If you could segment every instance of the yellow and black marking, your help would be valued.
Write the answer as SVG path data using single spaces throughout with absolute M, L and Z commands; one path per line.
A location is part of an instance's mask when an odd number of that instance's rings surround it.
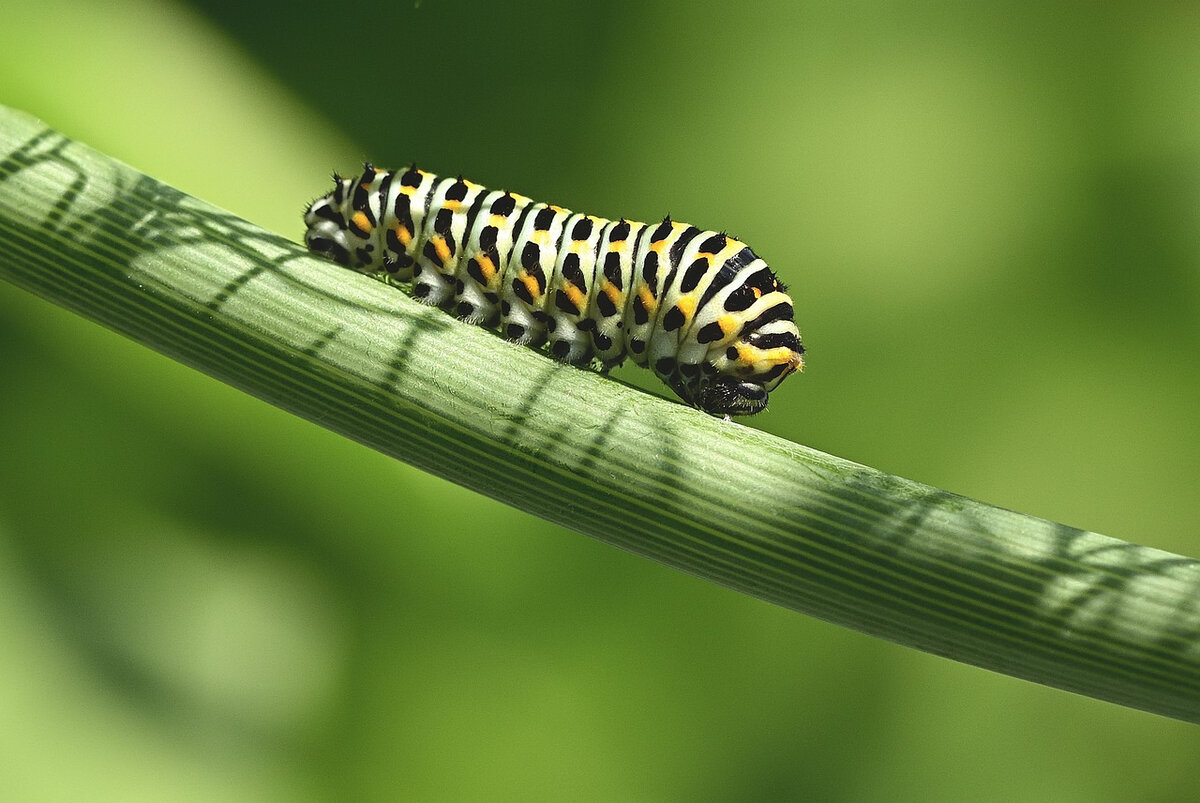
M 413 298 L 444 308 L 468 322 L 499 328 L 510 340 L 535 346 L 545 343 L 554 357 L 573 364 L 599 363 L 610 368 L 628 357 L 652 370 L 686 402 L 713 414 L 744 415 L 765 410 L 769 392 L 790 374 L 803 368 L 804 347 L 793 319 L 793 301 L 771 269 L 748 246 L 723 232 L 707 231 L 667 218 L 655 224 L 600 218 L 541 203 L 510 192 L 490 191 L 463 178 L 442 178 L 413 166 L 403 171 L 381 170 L 368 163 L 357 178 L 334 177 L 334 190 L 313 202 L 305 214 L 307 246 L 346 267 L 413 283 Z

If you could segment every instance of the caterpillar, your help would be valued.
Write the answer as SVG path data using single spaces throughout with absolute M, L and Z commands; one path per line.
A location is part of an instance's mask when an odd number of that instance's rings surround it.
M 683 401 L 709 413 L 723 416 L 756 414 L 766 408 L 769 392 L 791 373 L 802 370 L 804 350 L 794 319 L 792 298 L 767 264 L 742 242 L 729 235 L 666 219 L 656 224 L 601 218 L 538 202 L 512 192 L 487 189 L 466 179 L 441 177 L 413 166 L 404 171 L 381 170 L 366 162 L 360 176 L 344 178 L 334 173 L 334 190 L 310 203 L 304 214 L 306 247 L 350 269 L 412 283 L 413 298 L 445 309 L 464 321 L 499 329 L 509 340 L 536 347 L 547 344 L 553 358 L 576 365 L 598 361 L 604 371 L 630 357 L 637 365 L 650 367 Z

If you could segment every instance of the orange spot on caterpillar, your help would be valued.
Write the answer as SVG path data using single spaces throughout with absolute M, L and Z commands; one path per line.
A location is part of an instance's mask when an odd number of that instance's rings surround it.
M 643 308 L 649 313 L 654 313 L 657 308 L 657 300 L 646 285 L 642 285 L 638 291 L 638 296 L 641 301 Z
M 601 291 L 612 303 L 614 307 L 621 307 L 622 294 L 615 284 L 606 280 L 601 287 Z
M 541 291 L 538 282 L 536 278 L 522 271 L 518 278 L 525 286 L 531 298 L 535 300 L 540 299 Z
M 566 283 L 562 288 L 568 298 L 577 309 L 582 309 L 585 299 L 584 293 L 573 283 Z
M 726 338 L 733 332 L 736 331 L 738 326 L 737 319 L 730 315 L 722 315 L 717 319 L 717 323 Z
M 480 270 L 489 285 L 490 285 L 496 274 L 496 267 L 490 257 L 485 254 L 481 254 L 476 257 L 476 261 L 480 268 Z
M 451 255 L 451 250 L 443 237 L 435 236 L 430 241 L 433 245 L 440 260 L 444 263 L 448 261 Z

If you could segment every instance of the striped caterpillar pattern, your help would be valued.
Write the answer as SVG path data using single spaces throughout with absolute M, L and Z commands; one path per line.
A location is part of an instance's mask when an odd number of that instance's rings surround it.
M 305 213 L 306 246 L 347 268 L 411 283 L 414 299 L 443 308 L 467 322 L 496 328 L 511 341 L 536 347 L 546 344 L 552 357 L 575 365 L 598 361 L 605 370 L 630 357 L 636 364 L 650 368 L 684 401 L 714 415 L 756 414 L 767 407 L 768 393 L 792 372 L 802 370 L 804 349 L 793 316 L 793 302 L 769 266 L 746 245 L 731 236 L 666 219 L 656 224 L 609 220 L 534 201 L 516 193 L 487 189 L 462 178 L 443 178 L 415 167 L 389 172 L 366 163 L 360 176 L 345 179 L 335 174 L 333 191 L 313 201 Z

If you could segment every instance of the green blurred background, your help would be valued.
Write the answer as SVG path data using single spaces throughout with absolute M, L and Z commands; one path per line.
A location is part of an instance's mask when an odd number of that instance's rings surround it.
M 828 452 L 1011 508 L 1193 556 L 1200 555 L 1200 366 L 1200 8 L 1194 3 L 775 2 L 701 5 L 438 0 L 254 7 L 238 0 L 82 2 L 39 0 L 0 12 L 0 99 L 148 173 L 295 239 L 304 202 L 325 191 L 330 170 L 411 162 L 593 213 L 653 219 L 665 213 L 747 238 L 793 289 L 811 360 L 752 424 Z M 0 288 L 0 790 L 3 800 L 205 800 L 402 799 L 1171 801 L 1193 799 L 1200 775 L 1200 729 L 937 659 L 773 607 L 620 552 L 434 479 L 283 413 L 4 284 Z

